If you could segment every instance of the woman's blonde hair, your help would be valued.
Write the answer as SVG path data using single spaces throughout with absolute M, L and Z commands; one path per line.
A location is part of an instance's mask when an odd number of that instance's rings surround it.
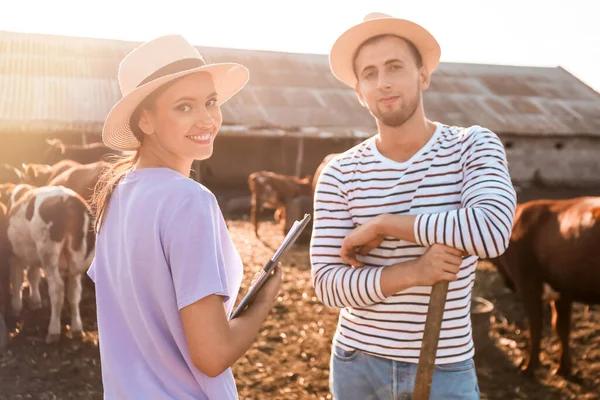
M 91 202 L 91 206 L 95 215 L 94 229 L 98 233 L 102 225 L 103 219 L 106 214 L 110 199 L 114 191 L 118 184 L 128 171 L 132 170 L 139 158 L 140 152 L 140 148 L 135 151 L 135 154 L 122 157 L 117 156 L 110 158 L 111 166 L 104 171 L 100 177 L 94 191 Z M 144 109 L 150 110 L 154 107 L 156 99 L 169 87 L 182 78 L 178 78 L 171 81 L 160 87 L 155 90 L 142 101 L 134 111 L 129 120 L 129 125 L 132 132 L 140 143 L 140 147 L 144 140 L 144 134 L 139 127 L 139 120 Z

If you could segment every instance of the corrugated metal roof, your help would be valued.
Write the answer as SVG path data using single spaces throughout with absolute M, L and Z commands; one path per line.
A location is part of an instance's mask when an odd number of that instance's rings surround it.
M 109 110 L 120 97 L 116 76 L 119 61 L 138 43 L 108 40 L 6 32 L 0 33 L 0 131 L 46 126 L 50 129 L 97 132 Z M 427 117 L 454 125 L 481 124 L 499 133 L 537 134 L 600 135 L 600 95 L 561 68 L 520 67 L 493 65 L 442 63 L 432 78 L 430 87 L 424 96 Z M 254 132 L 263 128 L 266 135 L 273 129 L 296 130 L 303 127 L 316 128 L 303 131 L 305 135 L 342 135 L 373 131 L 374 123 L 370 114 L 359 104 L 353 91 L 336 80 L 330 72 L 326 55 L 299 54 L 204 47 L 198 47 L 207 62 L 236 61 L 247 66 L 252 74 L 249 85 L 223 107 L 224 124 L 244 127 L 241 131 Z

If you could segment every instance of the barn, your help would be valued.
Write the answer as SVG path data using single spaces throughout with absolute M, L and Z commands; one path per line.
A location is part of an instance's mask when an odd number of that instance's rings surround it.
M 252 74 L 248 86 L 223 107 L 224 125 L 216 142 L 213 157 L 195 166 L 194 177 L 216 191 L 244 190 L 247 176 L 258 169 L 302 176 L 312 174 L 325 154 L 343 150 L 376 133 L 372 117 L 359 104 L 353 91 L 337 81 L 330 72 L 326 55 L 301 54 L 206 47 L 198 46 L 207 62 L 233 61 L 246 65 Z M 433 76 L 431 87 L 424 95 L 427 118 L 455 125 L 481 124 L 498 133 L 506 147 L 512 176 L 516 184 L 522 186 L 600 188 L 600 95 L 561 67 L 527 67 L 454 63 L 442 63 Z M 0 32 L 0 132 L 3 144 L 0 148 L 0 161 L 16 165 L 22 162 L 39 162 L 47 138 L 57 137 L 68 143 L 85 143 L 99 140 L 103 121 L 111 107 L 121 97 L 116 77 L 119 60 L 138 43 L 112 40 L 7 32 Z

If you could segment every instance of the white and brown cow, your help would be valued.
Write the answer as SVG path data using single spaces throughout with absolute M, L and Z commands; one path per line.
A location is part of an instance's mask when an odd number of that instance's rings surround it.
M 46 339 L 47 343 L 56 342 L 60 337 L 61 330 L 60 319 L 64 296 L 64 288 L 63 275 L 68 275 L 67 295 L 71 308 L 71 330 L 75 336 L 82 334 L 82 325 L 79 309 L 82 288 L 81 283 L 81 276 L 90 266 L 94 253 L 95 237 L 89 207 L 82 197 L 70 189 L 60 186 L 48 186 L 39 188 L 25 187 L 17 185 L 11 198 L 12 205 L 9 211 L 7 235 L 12 249 L 11 267 L 12 277 L 12 307 L 14 315 L 19 315 L 22 308 L 21 288 L 23 281 L 23 271 L 27 269 L 31 292 L 31 305 L 33 309 L 41 307 L 41 301 L 39 289 L 40 267 L 47 279 L 51 308 L 51 315 Z

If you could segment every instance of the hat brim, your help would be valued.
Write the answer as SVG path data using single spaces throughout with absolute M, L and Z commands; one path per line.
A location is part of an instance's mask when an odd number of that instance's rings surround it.
M 106 146 L 116 150 L 125 151 L 135 150 L 141 145 L 130 129 L 129 122 L 132 114 L 141 102 L 150 94 L 161 86 L 175 79 L 197 72 L 207 72 L 212 75 L 219 106 L 223 104 L 246 85 L 249 79 L 249 70 L 241 64 L 233 63 L 215 63 L 163 76 L 138 87 L 119 100 L 111 109 L 104 123 L 102 134 L 102 139 Z
M 386 34 L 400 36 L 412 42 L 420 53 L 424 67 L 432 74 L 438 66 L 441 53 L 440 46 L 434 37 L 425 28 L 411 21 L 395 18 L 378 18 L 363 22 L 348 29 L 336 40 L 330 52 L 329 58 L 331 70 L 335 77 L 350 87 L 356 88 L 357 80 L 354 70 L 353 59 L 359 46 L 367 40 L 373 37 Z

